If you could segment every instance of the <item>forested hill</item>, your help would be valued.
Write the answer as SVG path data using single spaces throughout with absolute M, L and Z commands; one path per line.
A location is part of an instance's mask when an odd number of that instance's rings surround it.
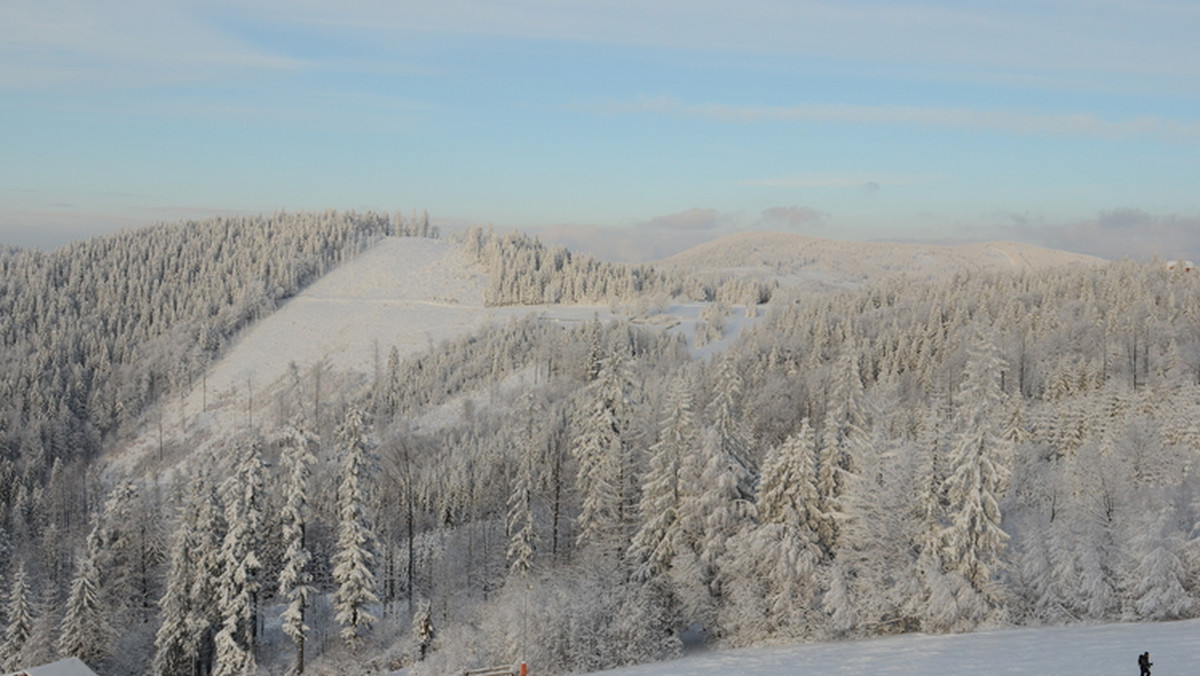
M 723 236 L 657 262 L 656 266 L 666 271 L 699 270 L 714 274 L 734 274 L 761 280 L 777 280 L 784 284 L 814 289 L 842 288 L 882 282 L 901 275 L 913 280 L 936 281 L 967 273 L 1025 271 L 1080 265 L 1097 265 L 1104 261 L 1094 257 L 1013 242 L 980 242 L 950 245 L 892 242 L 850 242 L 785 232 L 749 231 Z
M 50 252 L 10 249 L 0 256 L 0 511 L 0 521 L 14 531 L 42 531 L 46 522 L 26 523 L 35 496 L 42 495 L 55 467 L 60 483 L 69 472 L 78 488 L 84 461 L 161 393 L 195 378 L 240 330 L 328 270 L 386 234 L 429 234 L 427 222 L 383 215 L 328 212 L 231 218 L 158 225 L 74 243 Z
M 350 261 L 304 294 L 347 273 L 334 293 L 396 285 L 377 273 L 396 251 L 418 252 L 435 263 L 412 271 L 468 280 L 471 292 L 448 295 L 440 284 L 411 295 L 399 321 L 469 305 L 488 319 L 400 351 L 381 338 L 366 386 L 334 389 L 328 371 L 290 369 L 287 395 L 265 404 L 275 410 L 222 427 L 188 409 L 211 443 L 180 472 L 145 462 L 131 480 L 102 485 L 83 459 L 165 388 L 187 384 L 235 332 L 311 279 L 386 233 L 426 231 L 374 215 L 330 214 L 212 221 L 126 234 L 69 248 L 79 263 L 32 251 L 4 256 L 4 303 L 24 313 L 20 331 L 6 324 L 5 389 L 0 585 L 6 592 L 0 668 L 80 654 L 102 674 L 279 673 L 305 660 L 311 673 L 449 673 L 526 658 L 540 674 L 577 672 L 677 655 L 687 634 L 725 645 L 828 640 L 901 632 L 955 632 L 1002 625 L 1192 617 L 1200 613 L 1200 430 L 1200 277 L 1133 262 L 963 274 L 928 282 L 903 276 L 823 295 L 738 279 L 711 287 L 673 272 L 602 265 L 522 238 L 473 235 L 458 253 L 446 242 L 392 241 Z M 601 303 L 557 315 L 549 308 L 500 308 L 541 300 Z M 695 351 L 701 317 L 724 351 Z M 461 252 L 489 274 L 452 267 Z M 180 454 L 199 448 L 199 437 L 182 436 Z M 187 282 L 175 290 L 156 280 L 174 275 Z

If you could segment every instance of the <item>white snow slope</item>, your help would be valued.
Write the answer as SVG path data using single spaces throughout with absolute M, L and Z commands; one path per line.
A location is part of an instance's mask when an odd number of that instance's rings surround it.
M 1200 619 L 1174 622 L 1015 629 L 947 636 L 907 635 L 866 640 L 712 652 L 659 663 L 599 672 L 604 676 L 830 676 L 952 676 L 961 674 L 1043 676 L 1134 676 L 1138 674 L 1137 655 L 1149 650 L 1155 676 L 1174 676 L 1200 673 Z
M 308 377 L 313 366 L 320 363 L 324 370 L 322 390 L 329 396 L 346 396 L 357 385 L 365 385 L 375 372 L 377 358 L 385 363 L 393 345 L 404 358 L 450 338 L 533 313 L 557 321 L 581 321 L 610 314 L 606 307 L 576 306 L 486 308 L 482 300 L 487 278 L 455 242 L 414 237 L 388 238 L 332 271 L 248 329 L 217 363 L 185 393 L 171 395 L 147 416 L 141 433 L 121 450 L 109 456 L 109 468 L 119 475 L 136 476 L 153 467 L 164 468 L 252 425 L 268 431 L 283 421 L 276 420 L 273 392 L 295 364 L 301 377 Z M 167 456 L 159 459 L 161 421 Z

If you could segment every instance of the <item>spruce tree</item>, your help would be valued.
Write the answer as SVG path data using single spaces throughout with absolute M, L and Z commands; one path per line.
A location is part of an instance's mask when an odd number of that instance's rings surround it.
M 375 575 L 372 568 L 376 540 L 370 526 L 367 511 L 367 501 L 370 480 L 369 447 L 363 414 L 356 409 L 350 409 L 338 431 L 342 454 L 338 495 L 339 524 L 336 551 L 333 557 L 333 578 L 336 585 L 333 603 L 336 621 L 342 626 L 341 637 L 352 649 L 357 647 L 376 620 L 368 608 L 377 602 Z
M 849 474 L 854 472 L 854 458 L 865 435 L 862 427 L 864 420 L 861 402 L 863 388 L 858 365 L 858 350 L 856 342 L 850 339 L 843 347 L 842 353 L 833 366 L 830 385 L 831 391 L 827 404 L 820 445 L 818 450 L 817 489 L 820 496 L 820 511 L 823 517 L 819 530 L 820 541 L 827 558 L 835 555 L 838 547 L 839 520 L 845 511 L 843 499 Z
M 806 609 L 814 587 L 814 578 L 821 555 L 818 532 L 821 516 L 815 482 L 816 451 L 815 434 L 805 418 L 799 431 L 769 453 L 764 463 L 756 504 L 758 527 L 754 533 L 753 555 L 764 557 L 772 602 L 769 607 L 770 614 L 785 624 L 802 625 L 807 621 Z
M 305 621 L 305 614 L 315 590 L 312 586 L 312 574 L 309 568 L 311 557 L 305 538 L 310 511 L 308 500 L 309 482 L 315 459 L 313 448 L 317 442 L 315 436 L 302 425 L 291 425 L 282 432 L 281 439 L 283 447 L 281 459 L 286 478 L 285 499 L 282 516 L 282 535 L 285 548 L 283 566 L 279 578 L 279 595 L 289 602 L 282 615 L 282 630 L 296 645 L 295 672 L 301 675 L 304 671 L 304 651 L 309 629 Z
M 196 647 L 189 625 L 192 608 L 191 588 L 196 565 L 194 560 L 197 543 L 194 534 L 195 523 L 188 520 L 186 514 L 180 516 L 172 543 L 170 555 L 170 566 L 165 594 L 160 602 L 160 612 L 162 623 L 156 635 L 152 672 L 157 676 L 168 676 L 189 672 L 195 660 Z
M 212 673 L 216 654 L 215 635 L 223 623 L 224 616 L 221 597 L 225 576 L 225 562 L 222 544 L 228 531 L 218 489 L 207 468 L 215 462 L 210 458 L 202 464 L 199 475 L 193 483 L 194 526 L 192 533 L 196 540 L 196 547 L 193 551 L 195 570 L 189 585 L 189 613 L 187 625 L 191 642 L 196 648 L 194 673 Z
M 667 394 L 667 416 L 662 422 L 658 440 L 650 449 L 650 467 L 643 480 L 640 513 L 641 524 L 631 543 L 630 554 L 635 576 L 642 581 L 658 578 L 665 574 L 675 556 L 675 533 L 679 527 L 679 512 L 681 497 L 681 473 L 685 457 L 695 449 L 695 418 L 693 412 L 693 402 L 687 378 L 678 378 Z
M 57 647 L 60 655 L 77 657 L 86 663 L 95 665 L 108 655 L 110 637 L 101 612 L 98 584 L 99 572 L 90 551 L 79 558 L 75 575 L 72 581 L 65 614 L 62 620 Z
M 594 545 L 604 555 L 616 552 L 618 559 L 624 555 L 632 529 L 635 508 L 634 497 L 635 490 L 632 450 L 627 431 L 631 393 L 631 386 L 621 353 L 614 351 L 601 360 L 596 380 L 584 391 L 584 402 L 578 423 L 579 429 L 571 450 L 578 463 L 577 486 L 581 494 L 581 506 L 577 520 L 579 545 Z
M 1010 454 L 1010 443 L 1001 438 L 999 419 L 1004 396 L 1000 389 L 1000 377 L 1005 365 L 997 349 L 986 339 L 977 337 L 968 354 L 956 418 L 957 436 L 948 461 L 948 475 L 945 482 L 946 515 L 949 523 L 942 531 L 942 553 L 947 570 L 959 574 L 982 603 L 960 603 L 960 612 L 978 620 L 987 607 L 999 603 L 998 590 L 993 580 L 1001 562 L 1000 556 L 1009 537 L 1002 528 L 999 498 L 1006 487 L 1009 474 L 1006 463 Z
M 258 577 L 261 566 L 259 555 L 261 530 L 263 521 L 263 471 L 260 441 L 239 443 L 237 463 L 233 474 L 222 486 L 226 531 L 222 544 L 221 555 L 223 567 L 220 592 L 221 626 L 215 638 L 216 658 L 215 676 L 239 676 L 256 670 L 255 652 L 257 639 L 257 600 L 261 583 Z
M 533 500 L 533 491 L 535 479 L 535 453 L 533 448 L 527 443 L 522 445 L 516 473 L 508 501 L 507 527 L 509 534 L 509 541 L 507 556 L 510 573 L 524 578 L 532 568 L 535 550 L 536 534 L 534 527 Z
M 5 609 L 7 621 L 3 635 L 3 643 L 0 643 L 0 666 L 7 670 L 15 670 L 25 665 L 19 664 L 22 653 L 33 632 L 35 619 L 28 578 L 23 562 L 14 571 Z

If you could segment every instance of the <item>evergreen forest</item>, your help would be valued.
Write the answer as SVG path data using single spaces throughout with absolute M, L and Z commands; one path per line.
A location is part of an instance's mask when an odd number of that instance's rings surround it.
M 387 236 L 439 237 L 426 217 L 325 211 L 159 225 L 76 243 L 54 251 L 0 249 L 0 672 L 77 655 L 100 674 L 171 675 L 457 673 L 480 666 L 526 662 L 539 674 L 575 673 L 675 657 L 692 644 L 742 646 L 1089 622 L 1170 620 L 1200 614 L 1200 278 L 1155 263 L 1126 261 L 912 282 L 900 275 L 882 283 L 820 294 L 732 276 L 717 278 L 597 261 L 526 237 L 473 229 L 458 244 L 487 275 L 489 306 L 579 304 L 612 310 L 569 327 L 531 315 L 403 355 L 392 348 L 366 383 L 336 389 L 315 370 L 297 369 L 281 415 L 231 435 L 214 450 L 133 474 L 105 462 L 145 424 L 155 402 L 194 385 L 243 332 L 322 276 Z M 646 320 L 681 302 L 706 304 L 704 319 L 692 336 Z M 735 313 L 747 326 L 724 350 L 696 351 L 731 330 Z

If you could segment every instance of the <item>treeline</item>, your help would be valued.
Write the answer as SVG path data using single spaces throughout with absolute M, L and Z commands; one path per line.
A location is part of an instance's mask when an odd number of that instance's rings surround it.
M 650 265 L 602 262 L 591 256 L 575 254 L 563 247 L 547 247 L 534 238 L 521 233 L 497 234 L 490 230 L 473 228 L 464 235 L 467 251 L 487 268 L 490 283 L 485 293 L 485 303 L 494 306 L 514 305 L 569 304 L 632 305 L 639 301 L 662 302 L 672 299 L 698 301 L 720 300 L 752 307 L 768 301 L 774 285 L 730 276 L 714 281 L 680 272 L 665 272 Z

